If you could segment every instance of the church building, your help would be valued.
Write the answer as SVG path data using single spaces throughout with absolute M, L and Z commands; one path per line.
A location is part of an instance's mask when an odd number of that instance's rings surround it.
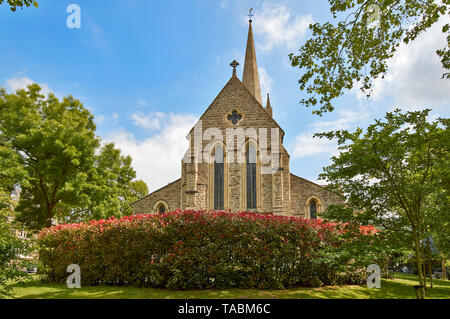
M 265 108 L 262 100 L 251 20 L 250 20 L 242 81 L 237 77 L 236 68 L 239 64 L 234 60 L 231 64 L 233 71 L 232 76 L 186 137 L 190 142 L 189 148 L 181 163 L 181 178 L 172 182 L 140 199 L 132 204 L 134 214 L 161 213 L 178 209 L 247 211 L 262 213 L 272 213 L 276 215 L 298 216 L 314 219 L 330 205 L 342 202 L 342 197 L 327 190 L 315 183 L 290 173 L 290 156 L 283 145 L 284 132 L 273 117 L 272 108 L 268 94 Z M 229 132 L 246 132 L 244 139 L 235 143 L 235 137 L 229 138 Z M 263 148 L 261 136 L 270 141 L 267 148 Z M 265 158 L 268 150 L 272 151 L 270 164 Z M 255 132 L 269 132 L 259 136 Z M 227 136 L 226 140 L 217 136 Z M 240 156 L 241 160 L 235 160 Z

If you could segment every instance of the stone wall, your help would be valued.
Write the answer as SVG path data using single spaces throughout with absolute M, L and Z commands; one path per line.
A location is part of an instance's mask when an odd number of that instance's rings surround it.
M 340 196 L 330 191 L 325 189 L 321 186 L 312 182 L 297 176 L 293 174 L 289 174 L 291 175 L 290 181 L 291 179 L 291 214 L 307 217 L 307 210 L 308 200 L 312 198 L 319 199 L 320 210 L 319 208 L 318 213 L 325 211 L 329 204 L 338 204 L 343 202 L 343 198 Z
M 224 209 L 241 210 L 245 209 L 245 192 L 243 192 L 243 181 L 242 177 L 245 172 L 242 163 L 238 163 L 237 152 L 244 154 L 243 145 L 239 145 L 235 137 L 233 146 L 227 140 L 227 129 L 244 129 L 255 128 L 258 137 L 260 128 L 267 128 L 267 145 L 271 146 L 271 128 L 279 128 L 278 142 L 281 146 L 284 133 L 278 125 L 245 87 L 237 77 L 233 76 L 200 118 L 202 133 L 211 128 L 218 129 L 222 136 L 222 141 L 226 150 L 225 156 L 234 153 L 233 163 L 227 164 L 227 178 L 225 187 L 226 199 L 224 203 Z M 210 198 L 213 198 L 209 192 L 213 190 L 212 185 L 207 185 L 211 182 L 209 163 L 205 163 L 205 159 L 201 153 L 201 163 L 196 164 L 183 164 L 184 169 L 182 192 L 182 208 L 211 208 Z M 272 187 L 271 177 L 260 176 L 258 188 L 258 205 L 265 212 L 272 211 Z M 191 143 L 188 157 L 193 160 L 196 150 L 194 149 L 196 136 L 195 126 L 189 133 Z M 212 149 L 212 147 L 218 139 L 217 135 L 212 135 L 210 139 L 201 139 L 202 150 Z M 243 118 L 234 126 L 226 116 L 236 109 Z
M 201 143 L 201 150 L 212 150 L 214 145 L 220 140 L 216 134 L 222 135 L 222 144 L 225 149 L 225 162 L 224 209 L 233 211 L 246 210 L 245 164 L 238 162 L 238 152 L 245 158 L 245 146 L 239 145 L 236 136 L 232 144 L 227 138 L 227 129 L 241 129 L 245 130 L 254 128 L 258 139 L 260 133 L 259 128 L 267 128 L 267 140 L 268 152 L 271 153 L 271 129 L 278 129 L 279 134 L 277 138 L 280 146 L 279 169 L 273 174 L 261 174 L 261 165 L 266 167 L 269 163 L 257 163 L 258 174 L 257 179 L 257 211 L 263 213 L 271 212 L 275 214 L 286 215 L 298 215 L 307 217 L 308 207 L 308 201 L 314 198 L 319 206 L 318 212 L 324 211 L 329 204 L 338 203 L 343 199 L 333 193 L 312 182 L 291 174 L 289 165 L 290 157 L 283 145 L 284 132 L 274 120 L 251 94 L 236 76 L 232 76 L 228 82 L 201 117 L 201 136 L 195 127 L 190 131 L 188 136 L 191 142 L 186 158 L 190 158 L 191 163 L 182 163 L 182 178 L 148 195 L 132 205 L 134 213 L 155 213 L 155 205 L 159 200 L 167 203 L 169 212 L 178 209 L 213 209 L 213 181 L 211 164 L 206 161 L 202 152 L 197 155 L 201 157 L 199 163 L 194 161 L 196 154 L 194 139 Z M 243 118 L 235 125 L 226 118 L 235 109 Z M 209 139 L 205 139 L 205 132 L 209 129 L 216 129 Z M 233 152 L 235 157 L 233 163 L 227 162 Z
M 168 206 L 168 211 L 173 211 L 180 208 L 181 182 L 181 178 L 163 187 L 137 201 L 132 204 L 133 210 L 133 214 L 142 214 L 155 213 L 155 204 L 159 201 L 164 201 Z

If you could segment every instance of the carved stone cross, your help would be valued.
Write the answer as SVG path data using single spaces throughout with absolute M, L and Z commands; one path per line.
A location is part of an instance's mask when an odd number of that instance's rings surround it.
M 233 60 L 230 64 L 231 67 L 233 67 L 233 75 L 237 74 L 236 73 L 236 67 L 240 65 L 239 64 L 236 60 Z

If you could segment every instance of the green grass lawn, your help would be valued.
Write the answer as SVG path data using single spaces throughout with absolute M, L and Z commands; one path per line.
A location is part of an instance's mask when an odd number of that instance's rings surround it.
M 235 289 L 219 290 L 192 290 L 182 291 L 166 289 L 160 289 L 125 287 L 83 287 L 79 289 L 69 289 L 64 284 L 46 283 L 37 279 L 24 283 L 10 283 L 15 298 L 36 299 L 101 299 L 105 298 L 142 299 L 187 299 L 191 298 L 208 299 L 236 298 L 241 299 L 269 299 L 273 298 L 312 299 L 378 299 L 415 298 L 413 286 L 417 284 L 417 276 L 404 274 L 395 274 L 395 279 L 382 279 L 381 289 L 370 289 L 364 286 L 344 286 L 313 288 L 296 288 L 280 290 Z M 433 280 L 434 289 L 427 289 L 427 298 L 450 299 L 450 281 L 442 280 Z

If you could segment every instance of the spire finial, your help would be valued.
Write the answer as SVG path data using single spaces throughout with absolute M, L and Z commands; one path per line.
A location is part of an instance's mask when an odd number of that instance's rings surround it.
M 236 67 L 240 65 L 239 64 L 236 60 L 233 60 L 230 64 L 231 67 L 233 67 L 233 76 L 236 76 Z
M 269 92 L 267 95 L 267 102 L 265 110 L 270 117 L 273 117 L 273 112 L 270 101 Z
M 261 105 L 263 104 L 260 90 L 260 85 L 256 58 L 255 47 L 252 28 L 252 23 L 249 23 L 249 28 L 247 42 L 242 83 L 245 84 L 244 85 L 256 99 Z M 250 9 L 250 15 L 252 15 L 252 9 Z
M 252 14 L 253 8 L 250 8 L 249 11 L 248 17 L 251 18 L 249 20 L 250 24 L 252 21 L 252 17 L 254 16 L 253 12 Z
M 270 97 L 268 92 L 267 95 L 267 102 L 266 106 L 267 108 L 271 108 Z

